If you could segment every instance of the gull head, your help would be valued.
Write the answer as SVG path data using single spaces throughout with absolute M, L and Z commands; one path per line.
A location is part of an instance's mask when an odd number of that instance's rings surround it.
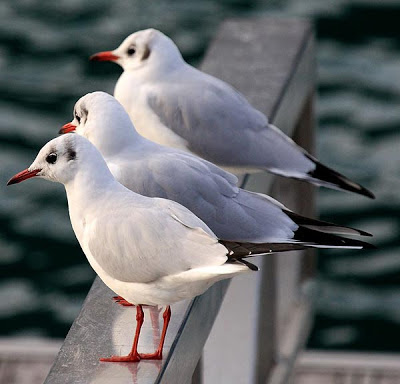
M 127 113 L 120 103 L 112 96 L 104 92 L 98 91 L 87 94 L 79 99 L 74 106 L 73 117 L 72 122 L 65 124 L 58 133 L 63 134 L 74 132 L 86 138 L 105 156 L 111 155 L 119 152 L 128 144 L 138 140 L 138 135 Z
M 99 52 L 91 56 L 89 60 L 96 61 L 112 61 L 120 65 L 126 71 L 133 71 L 146 68 L 151 69 L 158 69 L 162 68 L 166 69 L 184 62 L 179 50 L 173 41 L 163 33 L 155 29 L 146 29 L 134 33 L 130 35 L 123 41 L 119 47 L 112 51 Z
M 7 185 L 15 184 L 34 177 L 40 177 L 48 180 L 65 184 L 74 179 L 79 169 L 79 163 L 81 163 L 81 157 L 85 157 L 92 156 L 93 150 L 97 152 L 95 148 L 85 139 L 77 135 L 71 134 L 66 134 L 50 141 L 42 147 L 32 164 L 26 169 L 16 174 L 8 181 Z M 95 153 L 93 157 L 97 157 Z M 97 155 L 101 158 L 100 154 Z M 93 147 L 92 151 L 90 147 Z

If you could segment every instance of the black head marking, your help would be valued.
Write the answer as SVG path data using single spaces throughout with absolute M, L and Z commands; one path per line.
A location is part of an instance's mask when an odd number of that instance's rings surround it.
M 86 121 L 88 114 L 88 110 L 83 103 L 80 108 L 80 115 L 79 117 L 77 113 L 75 113 L 75 117 L 80 125 L 81 122 L 84 117 Z
M 143 61 L 147 59 L 148 59 L 148 56 L 149 58 L 151 52 L 148 46 L 149 45 L 145 45 L 145 49 L 141 60 Z
M 75 160 L 76 158 L 76 152 L 73 147 L 71 143 L 67 143 L 66 149 L 67 151 L 67 159 L 68 161 Z
M 84 106 L 83 105 L 81 109 L 83 114 L 84 115 L 86 116 L 87 119 L 88 113 L 88 109 Z

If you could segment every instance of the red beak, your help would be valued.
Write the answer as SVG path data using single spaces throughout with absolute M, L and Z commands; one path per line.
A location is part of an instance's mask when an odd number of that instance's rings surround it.
M 10 185 L 19 183 L 25 180 L 36 176 L 41 170 L 39 169 L 34 170 L 30 171 L 27 169 L 20 172 L 15 175 L 8 181 L 7 185 Z
M 59 130 L 59 134 L 64 134 L 75 131 L 77 126 L 71 123 L 67 123 Z
M 104 52 L 100 52 L 93 55 L 89 58 L 89 60 L 94 61 L 115 61 L 119 59 L 119 56 L 118 56 L 114 54 L 110 51 L 106 51 Z

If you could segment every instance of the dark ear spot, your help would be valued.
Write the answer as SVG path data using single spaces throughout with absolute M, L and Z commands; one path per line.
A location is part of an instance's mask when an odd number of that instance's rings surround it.
M 147 59 L 148 59 L 148 56 L 149 58 L 151 52 L 148 46 L 146 44 L 143 55 L 141 60 L 143 61 Z
M 76 158 L 76 152 L 71 145 L 68 145 L 66 149 L 67 149 L 67 159 L 68 161 L 75 160 Z
M 88 113 L 88 109 L 87 111 L 86 107 L 82 106 L 84 107 L 81 108 L 82 112 L 86 117 L 87 119 Z

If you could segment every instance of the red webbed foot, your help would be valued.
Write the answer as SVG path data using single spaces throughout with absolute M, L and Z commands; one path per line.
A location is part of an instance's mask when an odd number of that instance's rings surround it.
M 113 299 L 117 304 L 124 306 L 134 306 L 134 305 L 130 303 L 122 297 L 120 296 L 114 296 Z
M 144 318 L 144 314 L 141 305 L 137 305 L 136 308 L 137 312 L 136 316 L 136 320 L 137 324 L 135 334 L 134 340 L 131 351 L 127 356 L 112 356 L 108 358 L 101 358 L 100 361 L 105 362 L 140 362 L 140 357 L 137 351 L 137 349 L 141 328 L 143 324 Z

